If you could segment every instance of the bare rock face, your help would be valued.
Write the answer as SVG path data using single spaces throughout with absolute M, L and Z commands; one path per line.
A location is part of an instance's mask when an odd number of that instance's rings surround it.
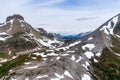
M 23 29 L 27 29 L 27 25 L 26 27 L 22 27 L 20 21 L 16 19 L 15 19 L 11 25 L 12 26 L 8 29 L 10 30 L 7 30 L 8 34 L 12 35 L 18 33 L 18 32 L 22 32 L 27 31 Z
M 18 14 L 13 14 L 15 15 L 9 16 L 6 18 L 6 22 L 11 21 L 9 20 L 15 19 L 24 20 L 24 16 L 23 18 L 22 16 Z

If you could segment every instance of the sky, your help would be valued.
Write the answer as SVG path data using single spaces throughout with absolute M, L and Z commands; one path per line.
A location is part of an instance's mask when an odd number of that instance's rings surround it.
M 106 21 L 110 18 L 119 13 L 120 13 L 120 0 L 0 0 L 0 6 L 1 4 L 0 13 L 0 21 L 1 23 L 5 22 L 6 17 L 14 14 L 18 14 L 22 15 L 25 19 L 25 21 L 29 23 L 31 25 L 36 28 L 43 28 L 49 32 L 59 33 L 64 34 L 77 34 L 83 32 L 92 31 L 96 29 Z

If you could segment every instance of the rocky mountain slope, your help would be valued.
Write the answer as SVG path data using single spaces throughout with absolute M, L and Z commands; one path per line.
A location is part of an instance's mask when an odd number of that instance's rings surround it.
M 50 35 L 43 29 L 35 29 L 28 24 L 24 19 L 23 17 L 17 14 L 9 17 L 6 19 L 6 23 L 0 25 L 0 76 L 1 80 L 120 80 L 120 14 L 117 15 L 113 17 L 97 29 L 88 35 L 84 36 L 83 38 L 74 40 L 68 40 L 63 42 L 58 40 L 54 37 Z

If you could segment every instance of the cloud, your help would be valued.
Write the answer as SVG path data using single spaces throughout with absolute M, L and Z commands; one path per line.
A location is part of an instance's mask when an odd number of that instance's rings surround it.
M 74 33 L 78 33 L 88 31 L 94 30 L 102 24 L 107 20 L 120 12 L 120 4 L 120 0 L 20 0 L 22 1 L 16 0 L 2 0 L 0 1 L 1 9 L 0 18 L 0 22 L 3 22 L 7 16 L 15 14 L 15 13 L 20 14 L 23 16 L 24 16 L 25 20 L 29 23 L 34 27 L 41 27 L 45 29 L 49 32 L 66 33 L 70 33 L 70 34 Z
M 42 1 L 38 1 L 40 2 L 34 4 L 33 7 L 48 7 L 49 5 L 49 7 L 53 5 L 61 3 L 65 1 L 66 0 L 46 0 Z
M 81 17 L 83 18 L 78 18 L 75 20 L 79 21 L 83 21 L 96 19 L 99 17 Z

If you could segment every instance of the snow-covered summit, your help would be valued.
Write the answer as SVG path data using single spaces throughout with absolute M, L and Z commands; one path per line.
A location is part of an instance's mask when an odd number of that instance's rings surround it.
M 107 35 L 111 34 L 112 36 L 114 34 L 114 30 L 116 26 L 120 21 L 120 14 L 117 15 L 113 17 L 105 23 L 100 27 L 100 31 L 105 31 L 103 32 L 107 34 Z

